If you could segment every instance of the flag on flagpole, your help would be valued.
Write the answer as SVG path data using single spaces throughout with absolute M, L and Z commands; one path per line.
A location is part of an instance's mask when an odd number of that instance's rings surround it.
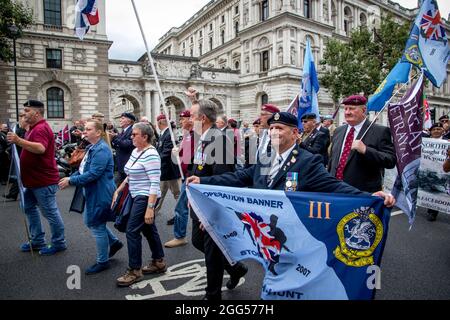
M 231 264 L 249 258 L 258 261 L 265 269 L 261 298 L 273 300 L 345 300 L 372 299 L 375 291 L 374 270 L 380 265 L 388 230 L 390 210 L 384 207 L 382 198 L 370 196 L 355 196 L 305 192 L 285 192 L 281 190 L 269 190 L 237 188 L 197 184 L 187 187 L 189 201 L 202 224 Z
M 75 9 L 75 14 L 76 18 L 75 25 L 75 32 L 81 41 L 89 29 L 91 25 L 95 25 L 99 23 L 99 16 L 97 8 L 97 0 L 78 0 Z
M 297 103 L 293 105 L 290 112 L 297 115 L 299 120 L 298 125 L 301 130 L 303 127 L 301 121 L 301 117 L 306 113 L 315 113 L 317 117 L 316 120 L 320 123 L 320 117 L 318 105 L 318 92 L 320 88 L 319 84 L 313 56 L 309 40 L 307 40 L 303 68 L 303 72 L 300 90 Z
M 391 130 L 397 158 L 397 171 L 398 175 L 391 192 L 396 200 L 396 206 L 399 208 L 408 216 L 410 225 L 414 222 L 416 212 L 416 208 L 418 188 L 418 180 L 417 175 L 420 164 L 423 123 L 423 72 L 420 77 L 399 102 L 395 104 L 390 104 L 388 108 L 388 117 Z
M 437 2 L 436 0 L 424 0 L 420 8 L 419 12 L 411 29 L 409 38 L 407 41 L 403 56 L 402 61 L 408 62 L 423 70 L 426 77 L 437 87 L 441 86 L 447 76 L 447 66 L 450 55 L 447 36 L 444 25 L 441 18 Z
M 411 68 L 411 64 L 406 62 L 399 61 L 390 72 L 371 97 L 369 98 L 367 106 L 368 111 L 374 111 L 378 112 L 382 110 L 388 100 L 391 98 L 395 85 L 399 83 L 407 83 L 409 74 Z

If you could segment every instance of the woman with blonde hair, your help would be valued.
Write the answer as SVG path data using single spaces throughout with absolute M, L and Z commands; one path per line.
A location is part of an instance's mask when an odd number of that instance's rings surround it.
M 61 179 L 59 183 L 60 188 L 63 189 L 70 185 L 83 186 L 83 192 L 86 202 L 83 217 L 84 222 L 91 231 L 96 241 L 97 251 L 97 256 L 96 263 L 86 270 L 86 274 L 94 274 L 100 272 L 109 268 L 109 258 L 113 256 L 123 245 L 121 241 L 116 237 L 106 225 L 107 221 L 111 221 L 113 217 L 110 206 L 115 188 L 113 170 L 114 167 L 112 153 L 106 141 L 107 137 L 102 124 L 96 120 L 88 120 L 85 125 L 84 136 L 91 144 L 87 146 L 85 155 L 80 165 L 79 170 L 69 177 Z

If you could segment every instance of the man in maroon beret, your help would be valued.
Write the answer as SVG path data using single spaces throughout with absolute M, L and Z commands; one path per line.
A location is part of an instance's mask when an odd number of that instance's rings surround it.
M 363 96 L 359 95 L 352 95 L 343 100 L 345 120 L 347 124 L 337 128 L 333 136 L 331 151 L 328 169 L 333 176 L 363 191 L 371 192 L 372 193 L 382 189 L 382 180 L 385 168 L 391 169 L 395 167 L 397 161 L 394 146 L 392 140 L 390 129 L 384 126 L 373 124 L 368 133 L 363 138 L 362 136 L 370 125 L 370 121 L 366 117 L 367 106 L 366 108 L 367 99 Z

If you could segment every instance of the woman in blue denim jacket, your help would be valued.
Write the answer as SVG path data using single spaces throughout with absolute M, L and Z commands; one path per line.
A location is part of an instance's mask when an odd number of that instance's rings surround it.
M 78 171 L 73 174 L 70 178 L 64 178 L 60 180 L 59 185 L 62 190 L 69 185 L 82 186 L 86 202 L 83 217 L 84 223 L 91 231 L 96 241 L 97 251 L 97 259 L 95 264 L 91 266 L 86 270 L 86 274 L 94 274 L 100 272 L 109 268 L 109 258 L 113 256 L 123 245 L 120 241 L 110 230 L 106 225 L 107 221 L 112 221 L 112 214 L 110 207 L 115 188 L 113 172 L 114 167 L 113 162 L 112 153 L 106 141 L 106 136 L 101 123 L 95 120 L 90 120 L 86 122 L 84 134 L 85 138 L 92 144 L 87 147 L 85 155 L 81 163 Z

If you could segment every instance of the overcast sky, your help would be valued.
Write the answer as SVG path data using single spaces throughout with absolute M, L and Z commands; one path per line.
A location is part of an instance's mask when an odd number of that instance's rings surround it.
M 135 0 L 135 2 L 145 33 L 150 51 L 158 43 L 158 39 L 160 38 L 173 27 L 179 27 L 211 0 L 209 0 Z M 132 5 L 131 0 L 108 0 L 106 3 L 106 26 L 108 38 L 114 42 L 109 51 L 109 57 L 112 59 L 136 60 L 145 52 L 145 48 Z M 437 0 L 441 12 L 441 16 L 447 18 L 450 11 L 450 0 Z M 407 8 L 413 8 L 417 5 L 417 0 L 397 0 L 398 3 Z

